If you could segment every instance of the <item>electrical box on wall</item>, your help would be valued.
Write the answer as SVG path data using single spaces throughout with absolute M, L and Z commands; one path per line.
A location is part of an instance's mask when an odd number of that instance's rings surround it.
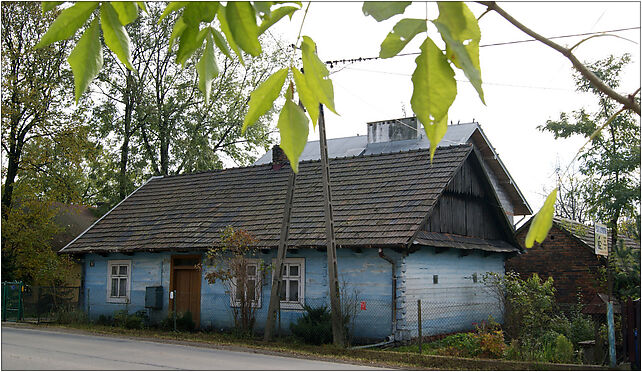
M 145 300 L 145 308 L 150 308 L 156 310 L 162 309 L 163 299 L 163 286 L 153 286 L 151 287 L 146 287 Z

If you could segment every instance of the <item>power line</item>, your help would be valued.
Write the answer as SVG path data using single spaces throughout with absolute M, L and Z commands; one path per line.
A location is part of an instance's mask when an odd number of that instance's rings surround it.
M 484 81 L 483 84 L 486 85 L 503 86 L 508 87 L 521 88 L 534 89 L 553 90 L 575 92 L 575 90 L 563 88 L 550 87 L 534 86 L 519 85 L 515 84 L 497 83 Z M 340 70 L 346 69 L 356 71 L 394 75 L 402 76 L 407 77 L 412 76 L 411 74 L 394 72 L 364 69 L 346 66 Z M 470 81 L 458 79 L 455 81 L 468 83 Z
M 602 31 L 581 33 L 549 37 L 548 39 L 557 39 L 582 36 L 587 36 L 611 33 L 640 29 L 640 25 L 635 27 L 624 28 Z M 341 59 L 325 61 L 325 63 L 330 65 L 331 68 L 339 64 L 353 64 L 359 62 L 383 59 L 377 56 L 375 57 L 361 57 L 349 59 Z M 534 39 L 526 39 L 520 40 L 479 45 L 480 48 L 487 47 L 517 44 L 538 41 Z M 419 55 L 419 52 L 411 52 L 407 53 L 402 53 L 390 58 L 415 55 Z M 638 44 L 638 43 L 629 39 L 621 38 L 633 43 Z

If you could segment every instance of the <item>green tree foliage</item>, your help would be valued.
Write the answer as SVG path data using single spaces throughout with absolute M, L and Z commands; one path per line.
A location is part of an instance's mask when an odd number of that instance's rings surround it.
M 639 214 L 640 192 L 640 127 L 638 119 L 629 111 L 622 112 L 613 117 L 620 108 L 619 104 L 594 87 L 584 78 L 576 73 L 574 77 L 578 92 L 588 92 L 596 97 L 596 105 L 594 109 L 583 108 L 569 113 L 561 113 L 559 120 L 548 120 L 544 126 L 539 126 L 540 130 L 552 133 L 557 140 L 579 135 L 590 141 L 590 147 L 580 155 L 580 171 L 584 178 L 582 190 L 585 201 L 588 207 L 587 212 L 594 219 L 605 222 L 612 231 L 612 246 L 616 246 L 619 224 L 623 218 L 634 218 Z M 620 83 L 620 74 L 624 66 L 630 62 L 630 55 L 624 55 L 620 57 L 611 57 L 588 64 L 588 68 L 592 71 L 611 87 L 617 88 Z M 602 131 L 598 130 L 604 123 L 608 123 Z
M 60 257 L 51 250 L 52 237 L 62 229 L 54 222 L 59 208 L 55 201 L 70 203 L 81 202 L 91 191 L 91 183 L 85 176 L 89 168 L 88 159 L 96 157 L 101 150 L 93 143 L 87 123 L 87 98 L 74 108 L 72 95 L 73 77 L 65 62 L 65 56 L 70 49 L 71 41 L 64 41 L 39 49 L 34 46 L 43 35 L 59 11 L 43 14 L 38 3 L 2 2 L 2 143 L 3 161 L 2 182 L 2 269 L 3 281 L 13 279 L 52 285 L 68 277 L 70 260 L 66 257 Z

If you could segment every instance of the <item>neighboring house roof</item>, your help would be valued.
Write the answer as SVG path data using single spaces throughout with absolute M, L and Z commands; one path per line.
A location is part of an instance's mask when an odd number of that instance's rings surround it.
M 94 225 L 61 251 L 71 253 L 125 251 L 206 249 L 219 244 L 221 230 L 228 226 L 245 229 L 256 237 L 261 247 L 277 247 L 279 240 L 288 176 L 290 172 L 289 165 L 274 171 L 271 164 L 219 170 L 201 173 L 153 178 L 123 201 Z M 337 245 L 345 247 L 356 246 L 407 246 L 421 227 L 440 195 L 468 157 L 477 156 L 471 145 L 459 145 L 444 148 L 436 154 L 431 166 L 429 150 L 419 150 L 397 153 L 330 159 L 334 219 Z M 288 246 L 326 246 L 323 201 L 319 161 L 302 161 L 296 181 Z
M 58 212 L 54 218 L 54 222 L 62 228 L 62 231 L 53 236 L 52 241 L 52 249 L 57 251 L 64 247 L 92 224 L 97 218 L 91 211 L 88 206 L 67 204 L 59 203 L 55 203 Z
M 514 215 L 529 215 L 533 213 L 525 198 L 519 189 L 478 123 L 470 123 L 449 125 L 446 133 L 438 145 L 439 148 L 469 143 L 474 144 L 481 154 L 484 160 L 501 184 L 506 190 L 515 209 Z M 328 139 L 328 154 L 329 158 L 363 155 L 371 155 L 430 148 L 430 143 L 420 126 L 416 134 L 417 138 L 401 140 L 390 139 L 381 141 L 365 136 L 358 136 Z M 319 160 L 319 141 L 308 141 L 301 155 L 300 160 Z M 409 127 L 408 123 L 417 127 L 416 117 L 407 118 L 368 123 L 370 127 L 381 123 L 385 124 L 397 122 Z M 270 148 L 267 153 L 257 160 L 253 165 L 269 164 L 272 160 L 272 151 Z
M 587 248 L 594 252 L 595 250 L 595 240 L 594 227 L 569 219 L 558 217 L 554 217 L 553 220 L 554 225 L 580 242 Z M 617 238 L 623 240 L 626 246 L 635 250 L 640 251 L 640 240 L 632 239 L 626 236 L 619 235 Z M 529 227 L 533 217 L 521 226 L 516 232 L 517 234 Z M 608 233 L 608 244 L 609 248 L 612 248 L 611 239 L 611 231 L 609 228 Z

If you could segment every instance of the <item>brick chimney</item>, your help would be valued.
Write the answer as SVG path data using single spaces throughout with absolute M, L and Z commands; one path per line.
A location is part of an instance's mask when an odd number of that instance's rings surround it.
M 272 149 L 272 169 L 274 170 L 278 170 L 282 168 L 283 166 L 289 162 L 284 152 L 280 147 L 279 145 L 274 145 Z

